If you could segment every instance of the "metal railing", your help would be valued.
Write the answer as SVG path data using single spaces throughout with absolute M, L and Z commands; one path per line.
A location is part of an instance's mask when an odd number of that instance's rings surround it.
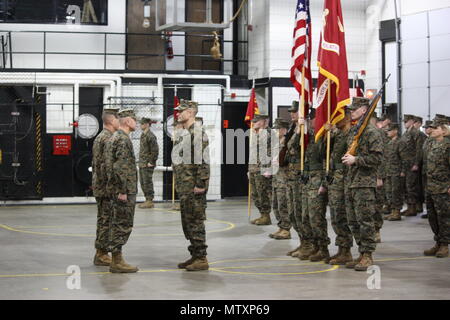
M 165 35 L 161 33 L 129 33 L 107 32 L 47 31 L 20 31 L 0 30 L 0 38 L 1 68 L 6 69 L 36 69 L 47 70 L 62 69 L 49 66 L 49 58 L 56 55 L 84 56 L 103 57 L 101 67 L 98 60 L 96 68 L 86 68 L 82 65 L 81 58 L 79 67 L 66 69 L 101 71 L 111 70 L 118 71 L 141 71 L 164 72 L 168 71 L 167 66 L 167 59 L 168 55 L 165 48 L 158 53 L 138 52 L 131 52 L 128 46 L 130 37 L 161 37 Z M 170 56 L 175 58 L 180 57 L 185 58 L 184 68 L 172 69 L 170 71 L 186 72 L 190 72 L 186 66 L 186 58 L 194 57 L 201 59 L 201 68 L 195 71 L 208 71 L 221 74 L 227 74 L 246 75 L 248 70 L 248 41 L 225 40 L 220 35 L 221 48 L 222 54 L 225 55 L 225 45 L 239 46 L 237 47 L 244 50 L 238 50 L 244 57 L 228 57 L 217 60 L 213 58 L 210 54 L 174 54 Z M 53 35 L 63 35 L 66 41 L 70 41 L 70 36 L 82 35 L 91 36 L 93 37 L 85 39 L 95 42 L 98 35 L 102 36 L 103 48 L 100 53 L 98 41 L 94 44 L 97 50 L 77 52 L 69 51 L 64 51 L 64 43 L 55 44 L 53 39 L 52 47 L 62 48 L 59 50 L 48 51 L 49 41 L 49 37 Z M 164 61 L 162 69 L 132 69 L 128 67 L 128 63 L 131 57 L 159 57 Z M 202 52 L 205 48 L 204 43 L 212 41 L 214 35 L 206 34 L 177 34 L 170 34 L 171 37 L 179 37 L 188 38 L 198 37 L 202 38 Z M 39 59 L 41 59 L 41 67 L 23 67 L 14 60 L 30 55 L 37 58 L 29 61 L 33 63 L 26 63 L 23 65 L 37 64 Z M 31 34 L 29 47 L 32 49 L 28 51 L 23 49 L 19 50 L 15 50 L 16 47 L 22 48 L 28 46 L 23 43 L 17 43 L 14 37 Z M 108 57 L 123 57 L 123 68 L 112 68 L 108 66 Z M 220 62 L 219 70 L 203 69 L 205 62 Z M 119 49 L 108 49 L 109 43 L 113 43 L 118 47 L 123 47 L 123 52 L 117 52 Z M 42 37 L 41 50 L 32 50 L 39 45 L 39 35 Z M 227 62 L 231 65 L 230 70 L 224 67 Z M 239 66 L 238 70 L 232 66 L 237 63 Z M 112 37 L 120 37 L 120 39 L 112 39 Z M 84 44 L 80 42 L 80 47 Z

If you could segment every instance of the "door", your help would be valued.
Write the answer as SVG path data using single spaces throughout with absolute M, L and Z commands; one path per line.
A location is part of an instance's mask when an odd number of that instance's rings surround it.
M 244 120 L 247 109 L 247 102 L 233 103 L 224 103 L 223 113 L 223 120 L 222 133 L 224 141 L 223 145 L 222 180 L 222 197 L 248 196 L 248 180 L 247 176 L 248 166 L 249 140 L 248 135 L 243 140 L 240 133 L 245 132 L 249 129 Z
M 127 59 L 128 70 L 157 70 L 155 71 L 165 70 L 165 56 L 156 56 L 134 55 L 135 54 L 160 55 L 165 54 L 165 42 L 161 37 L 161 35 L 145 35 L 132 34 L 135 33 L 156 33 L 155 28 L 155 1 L 150 1 L 151 13 L 150 24 L 149 28 L 143 28 L 144 10 L 144 1 L 129 0 L 127 6 L 127 33 L 132 33 L 127 35 Z M 160 12 L 164 12 L 164 6 L 165 2 L 161 2 L 160 8 Z

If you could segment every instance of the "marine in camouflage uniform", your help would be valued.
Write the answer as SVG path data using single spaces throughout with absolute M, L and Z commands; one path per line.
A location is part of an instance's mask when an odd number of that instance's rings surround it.
M 288 208 L 287 191 L 288 167 L 280 163 L 278 156 L 274 160 L 278 166 L 278 170 L 273 177 L 273 197 L 272 201 L 274 214 L 278 222 L 279 230 L 269 235 L 270 237 L 278 240 L 291 238 L 290 234 L 291 224 Z M 279 118 L 275 120 L 273 129 L 278 130 L 279 142 L 279 147 L 281 151 L 285 146 L 286 131 L 289 127 L 289 122 Z
M 424 255 L 434 255 L 441 258 L 449 256 L 448 244 L 450 243 L 450 149 L 450 140 L 445 138 L 444 134 L 448 133 L 448 122 L 443 120 L 435 119 L 431 125 L 432 131 L 430 136 L 434 139 L 428 149 L 427 158 L 427 165 L 426 169 L 427 177 L 427 194 L 429 198 L 429 206 L 428 210 L 430 226 L 434 234 L 434 240 L 437 242 L 433 248 L 424 251 Z
M 314 248 L 310 253 L 308 257 L 305 255 L 298 257 L 301 259 L 308 259 L 311 261 L 329 261 L 329 255 L 328 246 L 330 242 L 327 231 L 326 209 L 327 201 L 326 189 L 321 189 L 326 187 L 324 164 L 326 145 L 322 139 L 315 143 L 314 130 L 311 125 L 312 120 L 309 125 L 310 129 L 308 133 L 308 143 L 305 154 L 305 173 L 309 179 L 303 187 L 302 202 L 302 220 L 309 219 L 313 236 L 312 240 Z
M 375 194 L 377 174 L 377 168 L 381 164 L 383 155 L 382 146 L 382 142 L 376 128 L 369 123 L 365 128 L 359 139 L 358 145 L 355 156 L 347 154 L 343 157 L 343 163 L 348 166 L 348 172 L 345 182 L 348 186 L 346 190 L 346 209 L 348 222 L 360 254 L 359 258 L 346 264 L 346 267 L 353 268 L 357 271 L 366 271 L 369 266 L 373 264 L 372 253 L 376 248 L 375 234 L 376 232 L 374 218 L 376 213 L 375 202 Z M 369 99 L 354 97 L 352 104 L 349 108 L 351 110 L 352 120 L 359 120 L 363 115 L 364 109 L 369 110 Z M 357 127 L 353 127 L 348 138 L 348 146 L 352 143 Z
M 92 184 L 93 194 L 97 203 L 97 224 L 95 246 L 97 250 L 94 259 L 94 265 L 101 266 L 109 266 L 112 259 L 108 256 L 109 246 L 109 239 L 111 218 L 113 214 L 113 209 L 110 196 L 107 192 L 106 188 L 107 180 L 107 174 L 105 162 L 106 154 L 106 143 L 112 136 L 114 131 L 118 129 L 117 109 L 104 109 L 102 114 L 103 124 L 103 129 L 95 139 L 92 150 L 93 157 L 92 164 Z
M 422 168 L 421 166 L 423 157 L 423 146 L 427 138 L 426 134 L 419 129 L 422 125 L 423 121 L 422 117 L 416 116 L 414 118 L 414 125 L 418 132 L 419 133 L 417 141 L 416 154 L 416 158 L 415 163 L 418 167 L 417 171 L 418 173 L 418 183 L 416 187 L 417 188 L 418 198 L 416 204 L 416 213 L 423 213 L 423 204 L 425 201 L 425 196 L 424 191 L 423 180 L 421 176 Z
M 206 196 L 208 189 L 210 176 L 209 153 L 209 144 L 208 137 L 202 125 L 194 120 L 198 110 L 198 105 L 196 102 L 182 99 L 179 106 L 175 110 L 179 111 L 178 122 L 184 125 L 180 135 L 181 140 L 172 151 L 172 161 L 177 167 L 176 172 L 177 186 L 177 190 L 180 196 L 181 222 L 185 237 L 190 243 L 187 250 L 190 252 L 191 258 L 186 261 L 179 264 L 177 267 L 191 271 L 207 270 L 209 267 L 207 259 L 206 230 L 205 232 L 206 209 L 207 205 Z
M 376 233 L 376 242 L 379 243 L 381 242 L 381 237 L 380 232 L 383 225 L 383 211 L 387 201 L 386 200 L 385 188 L 384 184 L 385 180 L 385 165 L 383 161 L 377 169 L 377 178 L 376 199 L 375 203 L 376 213 L 374 217 Z M 375 127 L 383 146 L 383 151 L 389 141 L 389 140 L 384 130 L 376 126 L 377 120 L 376 112 L 375 114 L 374 112 L 371 121 L 374 127 Z
M 332 179 L 328 186 L 328 197 L 330 209 L 331 223 L 336 236 L 335 245 L 339 247 L 336 255 L 330 257 L 330 264 L 335 265 L 341 265 L 353 260 L 350 249 L 353 245 L 353 239 L 351 231 L 348 224 L 345 203 L 345 177 L 347 174 L 347 167 L 342 163 L 342 159 L 348 148 L 347 142 L 351 123 L 349 111 L 346 109 L 346 117 L 336 124 L 337 129 L 331 132 L 331 147 L 330 164 L 331 170 L 330 174 Z
M 422 148 L 420 155 L 419 162 L 419 167 L 421 171 L 421 178 L 424 196 L 425 203 L 427 208 L 429 207 L 429 205 L 426 200 L 430 198 L 427 195 L 426 187 L 427 183 L 426 174 L 426 165 L 427 161 L 426 161 L 428 150 L 431 145 L 432 139 L 430 135 L 432 130 L 430 127 L 433 121 L 429 120 L 428 119 L 425 123 L 424 127 L 427 137 L 424 142 Z M 427 212 L 420 217 L 424 219 L 428 218 L 428 209 L 427 211 Z
M 127 242 L 131 234 L 133 226 L 137 189 L 137 172 L 135 155 L 129 133 L 135 130 L 136 126 L 136 117 L 132 109 L 126 109 L 119 112 L 120 127 L 112 136 L 108 141 L 106 145 L 106 164 L 108 175 L 107 190 L 111 197 L 114 210 L 114 214 L 111 223 L 111 251 L 113 255 L 110 267 L 110 272 L 119 273 L 137 272 L 139 268 L 128 265 L 123 259 L 122 254 L 122 248 Z
M 265 123 L 262 127 L 252 131 L 250 147 L 250 157 L 248 169 L 249 171 L 249 179 L 251 187 L 251 197 L 261 216 L 258 218 L 251 221 L 252 224 L 261 225 L 270 225 L 271 223 L 270 215 L 272 204 L 272 162 L 271 147 L 272 131 Z M 258 122 L 263 121 L 268 121 L 268 115 L 255 115 L 252 121 L 254 125 Z
M 401 175 L 405 177 L 405 190 L 407 206 L 408 206 L 406 211 L 402 212 L 402 215 L 409 216 L 415 216 L 417 213 L 418 192 L 417 188 L 418 180 L 418 171 L 414 171 L 412 170 L 415 165 L 418 165 L 417 160 L 417 150 L 419 135 L 419 131 L 414 126 L 414 115 L 404 114 L 404 121 L 407 129 L 400 140 L 400 154 L 402 162 Z
M 139 204 L 139 208 L 154 208 L 153 200 L 154 198 L 153 175 L 155 166 L 158 158 L 159 150 L 157 139 L 153 132 L 150 129 L 151 123 L 157 123 L 153 120 L 148 118 L 141 118 L 141 126 L 145 128 L 141 135 L 140 139 L 139 162 L 139 171 L 140 183 L 146 200 L 143 204 Z
M 293 257 L 305 256 L 309 257 L 310 253 L 313 249 L 313 236 L 309 219 L 305 220 L 302 220 L 302 203 L 303 183 L 301 183 L 300 150 L 300 127 L 298 124 L 298 109 L 299 105 L 298 101 L 293 101 L 292 105 L 288 110 L 291 115 L 292 123 L 289 131 L 287 135 L 290 138 L 287 143 L 286 161 L 288 168 L 287 195 L 288 209 L 291 223 L 294 229 L 297 233 L 300 241 L 300 245 L 286 254 Z
M 385 146 L 383 161 L 385 164 L 385 189 L 388 202 L 388 206 L 391 212 L 385 219 L 391 221 L 397 221 L 401 220 L 401 216 L 400 211 L 403 205 L 403 200 L 401 196 L 401 180 L 400 176 L 401 166 L 401 161 L 399 149 L 399 139 L 398 135 L 399 127 L 398 123 L 391 123 L 388 128 L 388 134 L 390 139 L 389 143 Z

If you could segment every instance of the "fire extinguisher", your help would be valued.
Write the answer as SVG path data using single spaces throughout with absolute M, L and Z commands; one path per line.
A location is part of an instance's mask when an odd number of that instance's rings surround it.
M 167 58 L 169 59 L 173 59 L 174 57 L 173 47 L 171 38 L 172 32 L 168 32 L 166 35 L 166 48 Z

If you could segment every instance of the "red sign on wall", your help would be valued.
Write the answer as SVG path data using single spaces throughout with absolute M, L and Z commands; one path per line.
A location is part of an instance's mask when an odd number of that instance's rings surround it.
M 68 155 L 70 154 L 71 146 L 71 136 L 69 135 L 57 135 L 53 136 L 53 155 Z

